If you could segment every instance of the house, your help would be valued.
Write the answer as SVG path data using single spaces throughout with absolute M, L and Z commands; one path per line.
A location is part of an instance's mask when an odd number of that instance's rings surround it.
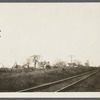
M 77 64 L 75 63 L 69 63 L 67 64 L 71 67 L 77 67 Z

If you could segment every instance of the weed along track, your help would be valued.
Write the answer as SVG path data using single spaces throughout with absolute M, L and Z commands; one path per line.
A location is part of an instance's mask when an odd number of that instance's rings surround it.
M 71 85 L 72 86 L 82 81 L 83 81 L 88 78 L 93 76 L 94 74 L 98 73 L 99 70 L 93 70 L 95 71 L 90 71 L 85 73 L 73 76 L 68 78 L 64 78 L 64 79 L 52 82 L 37 86 L 22 90 L 18 91 L 19 92 L 62 92 L 66 91 L 67 88 L 68 90 L 69 86 L 71 89 Z

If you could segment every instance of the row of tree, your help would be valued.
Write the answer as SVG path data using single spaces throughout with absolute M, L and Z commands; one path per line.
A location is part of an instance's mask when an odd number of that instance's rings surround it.
M 34 67 L 35 70 L 38 66 L 38 68 L 44 68 L 42 69 L 46 68 L 50 68 L 51 67 L 50 62 L 46 61 L 40 61 L 41 56 L 39 55 L 34 55 L 32 56 L 31 56 L 28 58 L 27 59 L 24 65 L 23 63 L 23 66 L 21 66 L 16 63 L 14 64 L 13 68 L 22 68 L 20 67 L 25 68 L 29 68 Z M 74 63 L 70 62 L 72 63 L 67 63 L 64 61 L 60 60 L 56 62 L 55 63 L 52 67 L 62 67 L 71 66 L 69 67 L 74 66 L 72 67 L 79 66 L 77 67 L 83 66 L 80 61 L 75 61 Z M 88 61 L 86 62 L 85 62 L 84 66 L 89 66 L 89 61 Z
M 37 67 L 40 68 L 50 68 L 50 62 L 48 61 L 40 61 L 41 56 L 39 55 L 35 55 L 31 56 L 25 60 L 27 61 L 21 66 L 17 64 L 17 63 L 16 61 L 12 68 L 29 68 L 27 69 L 34 67 L 35 70 Z

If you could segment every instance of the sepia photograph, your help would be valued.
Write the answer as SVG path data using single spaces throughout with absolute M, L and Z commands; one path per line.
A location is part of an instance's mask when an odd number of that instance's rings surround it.
M 100 92 L 100 54 L 99 56 L 100 48 L 100 3 L 0 3 L 0 93 L 37 93 L 37 95 L 40 93 L 78 93 L 93 92 L 95 93 Z

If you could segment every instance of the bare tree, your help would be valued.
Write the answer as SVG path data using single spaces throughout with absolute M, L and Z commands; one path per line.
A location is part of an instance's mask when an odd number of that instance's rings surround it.
M 62 61 L 57 61 L 54 65 L 54 66 L 59 67 L 65 67 L 66 66 L 66 62 Z
M 36 68 L 36 64 L 39 62 L 40 56 L 41 55 L 35 55 L 31 56 L 32 63 L 33 61 L 34 63 L 34 68 Z
M 14 66 L 13 64 L 12 68 L 18 68 L 19 67 L 16 61 L 15 60 Z
M 29 58 L 27 58 L 26 64 L 27 66 L 28 69 L 31 61 L 31 59 Z

